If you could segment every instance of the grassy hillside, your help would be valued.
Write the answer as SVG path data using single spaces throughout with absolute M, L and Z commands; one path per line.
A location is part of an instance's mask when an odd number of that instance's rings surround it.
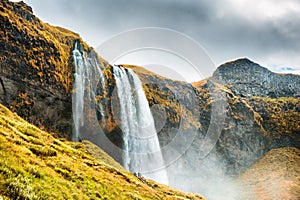
M 56 139 L 52 137 L 49 133 L 45 132 L 30 124 L 0 104 L 0 199 L 205 199 L 198 195 L 184 193 L 168 187 L 143 178 L 138 178 L 126 171 L 100 150 L 88 142 L 80 143 L 74 143 Z M 96 159 L 91 153 L 95 153 L 99 155 Z
M 270 151 L 263 157 L 243 173 L 239 176 L 239 181 L 245 188 L 245 199 L 273 200 L 273 199 L 296 200 L 300 199 L 300 150 L 296 148 L 281 148 L 279 149 L 274 149 Z

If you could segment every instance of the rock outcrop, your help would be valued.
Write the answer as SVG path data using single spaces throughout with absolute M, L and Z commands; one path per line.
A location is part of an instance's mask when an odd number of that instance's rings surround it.
M 213 79 L 224 84 L 237 96 L 246 102 L 259 114 L 262 119 L 261 123 L 266 132 L 271 136 L 271 143 L 270 148 L 289 147 L 295 147 L 300 148 L 300 125 L 299 121 L 300 117 L 300 76 L 292 74 L 280 74 L 274 73 L 263 67 L 247 59 L 238 59 L 238 60 L 226 63 L 220 66 L 213 75 Z
M 159 137 L 162 148 L 166 147 L 167 150 L 170 151 L 172 144 L 177 141 L 176 146 L 183 155 L 180 162 L 184 163 L 186 169 L 193 169 L 190 173 L 197 171 L 204 161 L 201 157 L 202 143 L 207 135 L 211 135 L 218 131 L 220 132 L 216 142 L 215 148 L 211 149 L 212 163 L 219 164 L 222 162 L 222 170 L 227 174 L 236 174 L 244 170 L 269 150 L 270 142 L 270 137 L 262 125 L 262 119 L 245 100 L 237 96 L 225 86 L 217 83 L 214 80 L 202 81 L 193 85 L 183 82 L 174 81 L 157 75 L 139 67 L 129 66 L 125 66 L 133 69 L 139 76 L 144 84 L 144 88 L 156 122 Z M 193 176 L 184 170 L 177 173 L 183 173 L 183 176 Z M 166 161 L 172 156 L 170 152 L 165 152 Z M 220 91 L 219 96 L 214 95 Z M 219 117 L 215 114 L 223 114 Z M 225 120 L 222 126 L 222 120 Z M 194 162 L 190 162 L 192 158 Z
M 295 75 L 291 74 L 280 74 L 274 73 L 267 69 L 253 62 L 246 58 L 238 59 L 238 60 L 226 63 L 222 65 L 214 72 L 213 76 L 216 81 L 227 85 L 228 88 L 232 90 L 235 95 L 242 97 L 251 97 L 255 96 L 275 98 L 284 97 L 300 97 L 300 76 Z
M 71 94 L 72 90 L 74 66 L 71 54 L 75 40 L 79 40 L 87 52 L 93 50 L 81 40 L 79 35 L 63 28 L 52 26 L 43 22 L 33 15 L 32 9 L 23 2 L 11 2 L 7 0 L 0 1 L 0 50 L 1 54 L 0 59 L 0 102 L 29 121 L 42 128 L 55 132 L 64 137 L 69 137 L 72 133 L 72 107 Z M 99 58 L 100 63 L 104 61 Z
M 229 89 L 225 85 L 219 84 L 213 79 L 200 81 L 201 82 L 191 84 L 168 79 L 148 71 L 140 67 L 124 65 L 122 66 L 133 69 L 139 76 L 143 83 L 145 92 L 149 102 L 156 125 L 160 142 L 169 174 L 175 175 L 170 177 L 169 183 L 175 187 L 185 190 L 203 193 L 209 198 L 211 194 L 205 192 L 216 189 L 218 184 L 228 184 L 228 186 L 220 186 L 220 193 L 225 195 L 227 189 L 232 189 L 232 184 L 229 184 L 226 175 L 235 175 L 245 170 L 270 149 L 270 135 L 264 128 L 262 124 L 263 120 L 259 114 L 242 98 L 236 95 Z M 218 131 L 220 132 L 215 142 L 217 144 L 204 155 L 205 145 L 212 142 L 206 138 Z
M 300 117 L 300 98 L 286 97 L 277 98 L 261 97 L 251 97 L 253 98 L 246 99 L 256 112 L 259 113 L 262 118 L 262 124 L 264 128 L 268 133 L 271 137 L 272 142 L 271 143 L 270 148 L 293 147 L 300 148 L 300 125 L 299 121 Z
M 219 67 L 212 78 L 192 84 L 197 90 L 193 89 L 190 84 L 170 80 L 154 74 L 139 67 L 127 66 L 133 68 L 143 81 L 149 104 L 154 107 L 153 112 L 154 117 L 157 121 L 160 141 L 162 146 L 167 146 L 170 141 L 174 140 L 179 129 L 181 134 L 186 134 L 186 137 L 194 137 L 191 143 L 191 147 L 187 149 L 184 155 L 188 156 L 181 158 L 186 161 L 200 156 L 200 141 L 204 139 L 212 122 L 212 106 L 215 100 L 211 97 L 211 93 L 216 90 L 222 91 L 226 102 L 226 109 L 225 125 L 222 130 L 212 154 L 216 154 L 218 162 L 222 159 L 222 164 L 227 174 L 237 174 L 243 171 L 272 148 L 285 147 L 295 147 L 299 148 L 299 110 L 299 98 L 297 94 L 299 90 L 295 85 L 300 83 L 298 75 L 280 75 L 272 72 L 246 59 L 229 62 L 234 67 L 230 67 L 228 63 Z M 197 166 L 201 165 L 202 159 L 194 159 L 193 163 L 187 162 L 183 162 L 189 167 L 183 167 L 197 170 Z M 257 86 L 260 81 L 270 83 L 263 88 Z M 241 77 L 246 77 L 242 84 L 232 76 Z M 267 94 L 276 94 L 277 96 L 268 97 Z M 265 81 L 262 77 L 273 77 Z M 182 119 L 188 119 L 183 126 Z M 173 108 L 178 104 L 180 109 Z M 195 135 L 189 133 L 194 130 Z M 178 143 L 178 147 L 185 146 Z M 166 114 L 162 116 L 159 111 Z M 160 107 L 160 110 L 154 109 Z M 197 127 L 193 130 L 191 127 Z M 184 139 L 185 142 L 190 140 Z M 277 78 L 279 83 L 276 82 Z

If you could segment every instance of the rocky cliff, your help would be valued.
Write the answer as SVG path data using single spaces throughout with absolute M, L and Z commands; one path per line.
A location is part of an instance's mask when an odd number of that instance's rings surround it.
M 222 81 L 222 83 L 226 84 L 228 88 L 232 90 L 235 95 L 242 97 L 251 97 L 255 96 L 275 98 L 284 97 L 300 97 L 300 77 L 296 75 L 290 74 L 280 74 L 274 73 L 258 64 L 253 62 L 246 58 L 238 59 L 238 60 L 226 63 L 220 66 L 213 76 L 218 82 Z
M 80 40 L 84 51 L 89 52 L 93 50 L 82 41 L 79 35 L 66 29 L 59 27 L 55 27 L 43 22 L 33 15 L 32 8 L 22 2 L 11 2 L 7 0 L 2 0 L 0 3 L 0 19 L 1 23 L 0 28 L 0 102 L 18 114 L 36 125 L 66 137 L 72 133 L 72 107 L 71 94 L 72 90 L 74 69 L 73 60 L 71 55 L 75 41 Z M 106 62 L 99 57 L 99 62 L 104 65 Z
M 274 73 L 263 67 L 247 59 L 238 59 L 238 60 L 226 63 L 218 68 L 212 77 L 218 82 L 221 82 L 233 92 L 237 96 L 246 102 L 259 114 L 262 119 L 262 125 L 265 130 L 271 137 L 271 148 L 285 147 L 288 146 L 300 148 L 300 123 L 299 125 L 300 113 L 299 105 L 300 99 L 300 76 L 291 74 L 280 74 Z
M 216 142 L 216 146 L 212 149 L 211 160 L 215 160 L 215 163 L 222 165 L 222 169 L 228 174 L 236 174 L 244 170 L 270 149 L 270 135 L 265 130 L 262 124 L 262 118 L 246 101 L 236 95 L 229 89 L 225 86 L 217 83 L 214 79 L 201 81 L 192 85 L 187 83 L 175 81 L 159 76 L 139 67 L 129 66 L 125 66 L 133 69 L 140 77 L 144 84 L 144 88 L 156 122 L 160 141 L 162 147 L 166 146 L 168 150 L 174 141 L 179 142 L 175 145 L 183 155 L 180 162 L 184 163 L 182 168 L 193 169 L 189 173 L 193 173 L 199 169 L 199 165 L 202 165 L 204 160 L 201 156 L 201 142 L 205 140 L 205 136 L 214 132 L 220 131 L 220 136 Z M 193 176 L 182 169 L 183 176 Z M 223 118 L 219 119 L 216 113 L 223 113 Z M 170 153 L 165 152 L 167 161 Z M 219 124 L 223 120 L 225 121 L 221 127 Z M 220 106 L 220 102 L 223 101 L 224 107 Z M 220 92 L 219 96 L 214 96 L 218 91 Z M 193 158 L 193 162 L 189 161 Z
M 178 149 L 186 148 L 185 143 L 190 142 L 186 137 L 193 137 L 192 141 L 181 156 L 168 168 L 171 173 L 177 171 L 173 181 L 176 185 L 176 180 L 181 179 L 180 184 L 175 186 L 180 188 L 189 185 L 185 190 L 199 191 L 200 186 L 205 189 L 205 185 L 216 185 L 219 180 L 212 181 L 213 177 L 228 175 L 235 175 L 244 171 L 272 148 L 285 147 L 294 147 L 299 148 L 299 120 L 300 116 L 299 107 L 299 87 L 297 86 L 300 82 L 298 75 L 287 75 L 274 73 L 247 59 L 241 59 L 227 63 L 219 67 L 211 78 L 191 84 L 196 89 L 191 88 L 190 84 L 169 80 L 146 71 L 138 67 L 131 66 L 144 82 L 148 100 L 151 106 L 164 105 L 166 101 L 170 105 L 181 104 L 181 109 L 172 111 L 163 109 L 167 114 L 165 126 L 158 126 L 160 143 L 168 148 L 168 143 L 173 142 L 181 133 L 187 136 L 177 144 Z M 221 127 L 215 126 L 213 118 L 218 118 L 213 113 L 224 111 L 213 108 L 220 99 L 226 102 L 224 124 L 215 147 L 206 158 L 201 158 L 201 144 L 211 127 L 215 132 Z M 185 126 L 179 123 L 171 128 L 170 126 L 172 119 L 189 119 Z M 257 84 L 261 82 L 270 82 L 262 90 Z M 222 91 L 219 99 L 213 95 L 217 91 Z M 237 77 L 246 77 L 241 85 Z M 266 81 L 261 77 L 272 77 L 272 81 Z M 196 120 L 199 124 L 196 127 L 192 120 Z M 153 116 L 157 115 L 158 111 L 154 109 Z M 158 125 L 163 119 L 158 117 Z M 209 168 L 215 172 L 211 175 Z M 170 155 L 165 153 L 167 160 Z M 198 105 L 194 107 L 190 105 Z M 179 111 L 183 111 L 184 115 Z

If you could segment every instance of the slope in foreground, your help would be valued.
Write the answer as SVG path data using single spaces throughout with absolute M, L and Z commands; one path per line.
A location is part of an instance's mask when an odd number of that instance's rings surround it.
M 30 124 L 0 104 L 0 199 L 205 199 L 199 195 L 187 193 L 185 193 L 179 191 L 143 178 L 138 178 L 123 169 L 104 153 L 101 158 L 110 164 L 108 164 L 92 156 L 88 151 L 96 151 L 94 147 L 86 148 L 84 144 L 88 145 L 88 143 L 75 143 L 59 140 L 52 137 L 49 133 L 45 132 Z

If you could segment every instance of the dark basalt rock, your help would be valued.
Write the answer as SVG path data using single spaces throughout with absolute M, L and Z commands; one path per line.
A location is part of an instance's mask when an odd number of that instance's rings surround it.
M 24 19 L 32 23 L 35 23 L 36 22 L 36 18 L 33 14 L 32 8 L 26 4 L 22 1 L 14 3 L 11 3 L 12 7 L 13 5 L 14 12 L 18 14 Z
M 271 148 L 290 147 L 295 147 L 299 148 L 300 136 L 300 125 L 299 123 L 300 113 L 298 108 L 300 100 L 300 76 L 292 74 L 282 74 L 274 73 L 263 67 L 245 58 L 222 64 L 215 72 L 212 78 L 218 82 L 222 81 L 227 87 L 231 89 L 234 94 L 244 99 L 262 118 L 262 125 L 271 137 Z
M 225 84 L 232 90 L 235 95 L 242 97 L 250 97 L 255 96 L 276 98 L 281 97 L 300 97 L 300 76 L 291 74 L 280 74 L 274 73 L 263 67 L 245 58 L 243 59 L 238 59 L 238 60 L 226 63 L 220 66 L 214 74 L 213 77 L 219 83 L 221 79 L 223 84 Z
M 54 27 L 41 21 L 33 15 L 31 7 L 22 2 L 12 2 L 5 0 L 0 2 L 0 70 L 0 102 L 30 122 L 40 127 L 56 133 L 60 136 L 70 138 L 72 131 L 72 106 L 71 96 L 73 80 L 73 73 L 74 69 L 71 54 L 75 40 L 81 40 L 79 35 L 65 29 L 58 27 Z M 82 42 L 86 51 L 90 48 Z

